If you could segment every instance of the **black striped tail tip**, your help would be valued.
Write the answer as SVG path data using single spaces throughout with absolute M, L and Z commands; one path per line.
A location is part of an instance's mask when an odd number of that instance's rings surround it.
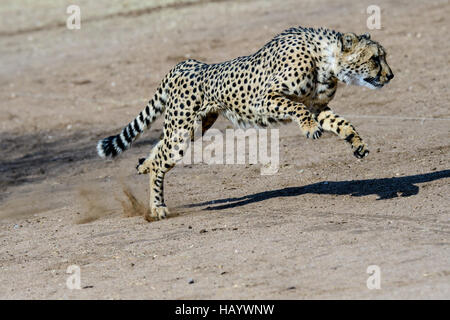
M 116 135 L 117 136 L 111 136 L 98 141 L 97 146 L 97 151 L 98 155 L 102 158 L 106 158 L 110 157 L 112 158 L 116 156 L 124 150 L 118 145 L 120 138 L 120 137 Z

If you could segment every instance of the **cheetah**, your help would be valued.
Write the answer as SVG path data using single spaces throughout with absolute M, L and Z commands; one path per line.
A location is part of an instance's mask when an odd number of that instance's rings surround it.
M 183 156 L 187 139 L 201 124 L 203 133 L 211 127 L 220 114 L 242 127 L 252 126 L 262 128 L 278 123 L 293 121 L 297 123 L 302 134 L 308 138 L 318 139 L 324 131 L 330 131 L 350 144 L 354 154 L 358 159 L 367 156 L 370 150 L 350 122 L 333 112 L 328 105 L 335 95 L 338 81 L 373 89 L 384 87 L 394 76 L 386 60 L 386 51 L 380 44 L 370 38 L 370 34 L 341 33 L 331 29 L 294 27 L 280 33 L 255 53 L 221 63 L 209 64 L 190 59 L 177 64 L 164 78 L 143 111 L 117 135 L 108 137 L 98 142 L 97 149 L 100 158 L 114 157 L 126 150 L 155 119 L 165 112 L 162 139 L 155 145 L 146 159 L 140 159 L 136 168 L 139 174 L 149 174 L 150 184 L 149 211 L 145 218 L 149 220 L 166 218 L 169 212 L 164 202 L 163 186 L 165 174 L 176 164 L 176 156 Z

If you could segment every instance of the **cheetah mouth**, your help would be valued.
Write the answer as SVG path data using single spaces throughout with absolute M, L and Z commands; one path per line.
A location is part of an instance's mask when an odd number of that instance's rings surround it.
M 366 78 L 365 77 L 364 81 L 372 86 L 377 87 L 375 88 L 380 88 L 384 86 L 384 84 L 379 82 L 376 78 L 370 77 Z

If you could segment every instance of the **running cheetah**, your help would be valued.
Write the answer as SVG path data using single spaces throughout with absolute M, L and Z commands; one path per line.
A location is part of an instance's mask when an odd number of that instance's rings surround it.
M 148 103 L 144 110 L 117 135 L 108 137 L 98 142 L 97 150 L 100 157 L 114 157 L 130 147 L 131 143 L 159 116 L 165 111 L 163 137 L 152 150 L 148 158 L 139 160 L 137 172 L 150 175 L 150 209 L 146 219 L 164 219 L 169 213 L 163 198 L 164 175 L 175 165 L 177 156 L 182 158 L 187 138 L 177 137 L 175 133 L 180 131 L 192 135 L 201 119 L 203 133 L 211 127 L 220 113 L 238 126 L 266 127 L 280 122 L 295 121 L 304 136 L 314 139 L 319 138 L 324 130 L 332 132 L 349 143 L 356 157 L 363 158 L 369 153 L 367 146 L 349 121 L 335 114 L 327 105 L 335 95 L 338 80 L 348 84 L 364 86 L 372 89 L 384 87 L 394 76 L 386 61 L 386 52 L 380 44 L 370 39 L 370 34 L 341 33 L 333 30 L 297 27 L 288 29 L 275 37 L 254 54 L 215 64 L 208 64 L 190 59 L 176 65 L 163 79 L 154 96 Z

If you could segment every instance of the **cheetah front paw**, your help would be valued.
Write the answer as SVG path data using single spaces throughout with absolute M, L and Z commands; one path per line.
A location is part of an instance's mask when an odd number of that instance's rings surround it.
M 354 152 L 354 156 L 360 159 L 366 157 L 369 153 L 369 151 L 367 146 L 365 143 L 361 143 L 361 144 L 354 146 L 353 145 Z
M 301 126 L 302 131 L 304 135 L 308 138 L 316 139 L 320 138 L 323 132 L 323 130 L 319 124 L 315 121 L 311 119 L 312 120 L 307 120 L 302 123 Z
M 139 163 L 136 167 L 136 169 L 138 172 L 138 174 L 148 174 L 150 171 L 150 166 L 146 159 L 145 158 L 141 158 L 140 160 L 139 158 Z
M 167 207 L 164 205 L 159 205 L 161 206 L 153 207 L 151 208 L 149 213 L 146 214 L 145 217 L 146 220 L 149 221 L 159 220 L 167 218 L 168 214 L 169 216 L 169 211 Z

